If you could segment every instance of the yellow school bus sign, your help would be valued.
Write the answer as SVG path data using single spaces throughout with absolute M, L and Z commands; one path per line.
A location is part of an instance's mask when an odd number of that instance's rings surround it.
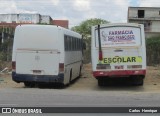
M 104 64 L 108 64 L 121 63 L 142 63 L 142 57 L 140 56 L 137 57 L 131 56 L 126 57 L 128 56 L 125 57 L 120 57 L 116 56 L 114 57 L 102 58 L 104 59 L 100 62 Z

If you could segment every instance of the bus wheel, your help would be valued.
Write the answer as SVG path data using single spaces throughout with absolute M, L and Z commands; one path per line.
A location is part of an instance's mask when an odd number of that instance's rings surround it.
M 102 78 L 98 79 L 98 86 L 104 86 L 105 84 L 104 79 L 100 79 Z
M 144 78 L 140 76 L 135 76 L 137 77 L 132 77 L 132 80 L 131 78 L 133 85 L 139 86 L 142 86 L 144 82 Z
M 24 82 L 25 87 L 30 87 L 31 83 L 29 82 Z
M 72 79 L 72 68 L 70 71 L 70 76 L 69 83 L 71 83 Z
M 34 87 L 35 84 L 30 82 L 24 82 L 25 87 Z
M 80 65 L 79 76 L 80 77 L 82 75 L 81 70 L 82 72 L 82 67 Z

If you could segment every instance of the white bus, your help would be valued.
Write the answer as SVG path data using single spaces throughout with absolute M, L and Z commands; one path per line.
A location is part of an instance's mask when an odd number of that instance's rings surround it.
M 55 83 L 68 84 L 74 79 L 79 76 L 81 72 L 83 59 L 82 52 L 82 36 L 79 34 L 68 29 L 63 28 L 58 26 L 44 25 L 21 25 L 16 27 L 14 38 L 13 48 L 12 61 L 12 79 L 16 82 L 24 82 L 25 86 L 30 86 L 35 83 L 42 83 L 40 82 L 49 83 Z
M 124 77 L 129 78 L 130 78 L 134 85 L 143 85 L 143 80 L 145 76 L 146 72 L 146 50 L 145 43 L 144 26 L 141 24 L 122 23 L 120 24 L 107 24 L 95 26 L 92 27 L 92 32 L 91 51 L 92 67 L 93 75 L 98 81 L 98 86 L 103 86 L 106 82 L 108 78 Z

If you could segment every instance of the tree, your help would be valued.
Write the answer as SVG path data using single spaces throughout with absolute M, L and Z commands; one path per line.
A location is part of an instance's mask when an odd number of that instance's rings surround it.
M 109 23 L 108 21 L 101 19 L 95 18 L 93 19 L 89 19 L 81 22 L 79 26 L 72 27 L 71 30 L 75 31 L 83 35 L 84 37 L 84 39 L 90 39 L 91 33 L 91 27 L 95 25 Z
M 15 28 L 9 27 L 10 26 L 6 27 L 1 27 L 0 30 L 0 61 L 11 61 L 12 48 L 13 42 L 14 32 Z
M 91 28 L 92 26 L 102 24 L 109 23 L 108 21 L 101 19 L 95 18 L 93 19 L 89 19 L 81 22 L 79 26 L 72 27 L 71 30 L 75 31 L 81 34 L 82 36 L 83 34 L 83 38 L 87 46 L 87 48 L 85 52 L 84 53 L 84 63 L 89 63 L 91 59 L 91 54 L 90 56 L 91 48 L 90 50 L 91 46 Z

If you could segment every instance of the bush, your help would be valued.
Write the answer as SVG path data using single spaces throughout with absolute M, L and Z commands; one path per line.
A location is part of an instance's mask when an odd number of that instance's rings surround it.
M 160 37 L 154 37 L 146 39 L 146 51 L 147 61 L 147 65 L 156 65 L 160 64 Z
M 2 52 L 0 52 L 0 61 L 6 61 L 6 53 Z

